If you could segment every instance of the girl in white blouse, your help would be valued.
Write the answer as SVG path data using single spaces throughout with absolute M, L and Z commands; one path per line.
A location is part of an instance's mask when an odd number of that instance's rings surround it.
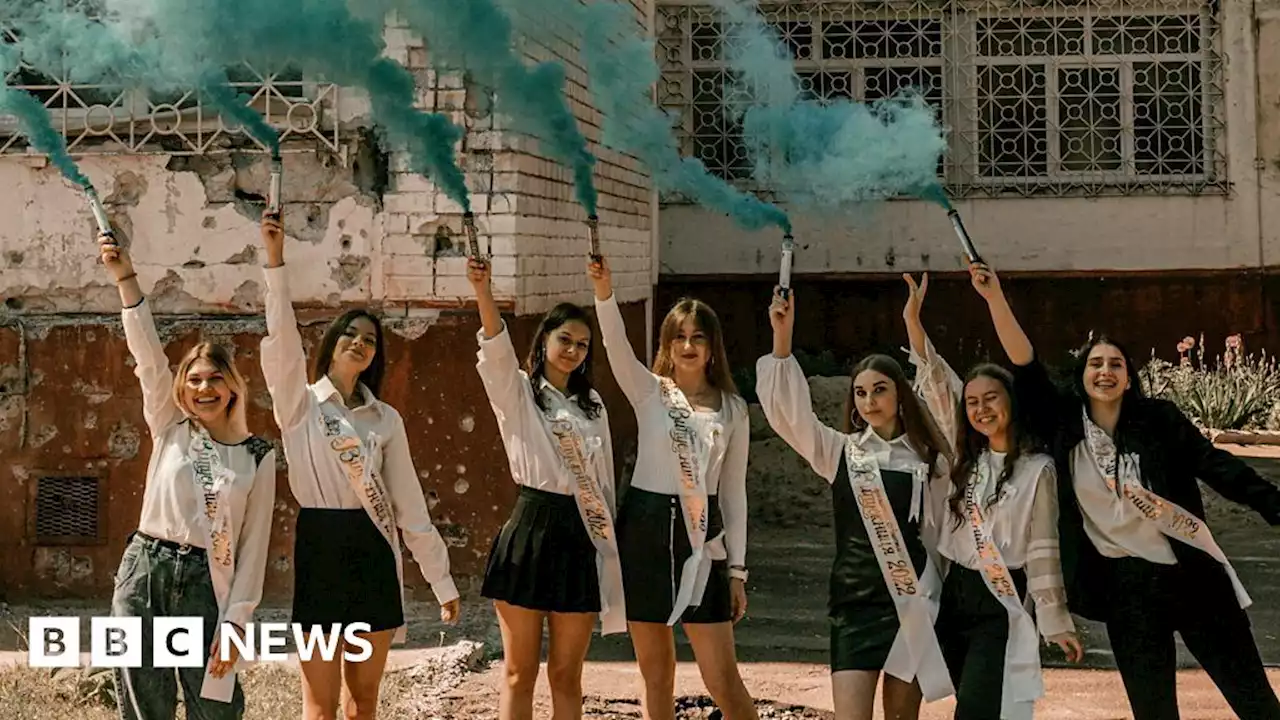
M 769 312 L 774 334 L 772 354 L 760 357 L 757 364 L 757 393 L 769 425 L 831 485 L 837 549 L 831 575 L 829 606 L 833 703 L 837 720 L 871 720 L 879 677 L 884 674 L 883 704 L 885 717 L 909 720 L 917 717 L 922 696 L 930 701 L 951 695 L 952 685 L 934 629 L 940 589 L 939 559 L 933 554 L 937 535 L 934 485 L 946 481 L 946 461 L 941 452 L 944 445 L 920 400 L 914 395 L 899 363 L 885 355 L 869 355 L 853 367 L 841 431 L 824 425 L 813 412 L 808 383 L 792 352 L 795 298 L 794 290 L 786 299 L 776 292 Z
M 131 536 L 114 579 L 112 615 L 143 618 L 143 667 L 116 669 L 115 678 L 120 715 L 129 720 L 173 720 L 181 686 L 188 717 L 231 720 L 243 716 L 244 695 L 235 671 L 238 660 L 237 646 L 230 642 L 226 661 L 219 650 L 222 629 L 242 635 L 261 599 L 275 494 L 275 453 L 268 442 L 249 433 L 246 426 L 247 387 L 229 352 L 219 344 L 199 343 L 185 355 L 173 373 L 127 251 L 110 236 L 99 237 L 101 258 L 119 288 L 125 336 L 143 392 L 143 414 L 153 442 L 138 528 Z M 176 616 L 202 616 L 207 652 L 204 668 L 151 668 L 154 618 Z
M 951 442 L 954 455 L 940 526 L 939 553 L 951 562 L 944 582 L 937 632 L 956 691 L 956 720 L 1032 718 L 1036 699 L 1044 695 L 1036 628 L 1046 641 L 1056 643 L 1074 663 L 1084 656 L 1067 605 L 1059 555 L 1056 474 L 1052 456 L 1035 451 L 1033 437 L 1024 432 L 1012 374 L 997 365 L 978 364 L 963 382 L 936 352 L 919 317 L 928 287 L 927 273 L 918 287 L 911 275 L 904 275 L 910 291 L 904 312 L 913 362 L 917 367 L 916 384 L 945 437 Z M 1023 600 L 1034 600 L 1035 622 Z
M 745 564 L 747 508 L 745 483 L 749 438 L 748 407 L 736 390 L 728 368 L 720 323 L 710 307 L 696 300 L 682 300 L 665 316 L 652 371 L 637 359 L 628 340 L 606 261 L 602 258 L 587 267 L 595 289 L 597 317 L 613 375 L 636 412 L 638 427 L 638 460 L 618 514 L 618 535 L 630 632 L 644 682 L 644 713 L 649 720 L 674 720 L 674 623 L 681 621 L 692 646 L 705 685 L 726 719 L 744 720 L 757 718 L 754 704 L 741 679 L 736 658 L 732 625 L 746 613 Z
M 318 652 L 301 661 L 304 719 L 333 718 L 342 689 L 348 717 L 374 718 L 389 645 L 405 640 L 401 540 L 409 548 L 441 606 L 441 619 L 448 624 L 458 621 L 459 595 L 450 575 L 447 546 L 430 520 L 427 503 L 414 467 L 401 415 L 377 396 L 384 367 L 383 334 L 379 319 L 364 309 L 349 310 L 331 323 L 319 345 L 309 385 L 302 340 L 291 305 L 283 254 L 284 230 L 276 216 L 264 215 L 262 233 L 269 265 L 265 268 L 267 335 L 261 343 L 261 360 L 288 462 L 290 488 L 300 508 L 295 535 L 293 621 L 339 641 L 334 660 L 326 662 Z M 348 662 L 343 657 L 348 647 L 341 639 L 344 628 L 357 622 L 369 626 L 362 636 L 373 647 L 371 656 Z M 360 657 L 363 649 L 355 646 L 350 652 Z
M 521 487 L 511 516 L 492 543 L 481 594 L 494 601 L 502 633 L 506 681 L 501 686 L 499 717 L 503 720 L 532 718 L 534 688 L 540 668 L 544 619 L 549 632 L 548 677 L 556 720 L 582 717 L 582 669 L 598 614 L 604 635 L 627 630 L 622 578 L 614 527 L 614 469 L 608 417 L 603 402 L 592 386 L 591 348 L 592 334 L 586 310 L 565 302 L 550 310 L 537 328 L 524 370 L 520 367 L 509 331 L 501 316 L 490 285 L 490 264 L 480 259 L 470 260 L 468 276 L 475 289 L 481 321 L 477 367 L 497 420 L 514 481 Z

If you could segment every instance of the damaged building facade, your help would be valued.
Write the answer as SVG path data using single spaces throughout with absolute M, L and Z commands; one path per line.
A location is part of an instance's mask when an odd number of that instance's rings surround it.
M 382 394 L 405 418 L 413 457 L 436 524 L 447 539 L 461 589 L 482 571 L 490 539 L 505 518 L 516 493 L 490 406 L 475 368 L 479 324 L 466 275 L 461 209 L 422 176 L 407 172 L 404 156 L 378 142 L 363 93 L 264 68 L 237 68 L 231 80 L 282 133 L 284 215 L 291 283 L 305 340 L 316 344 L 328 321 L 353 304 L 374 308 L 386 320 L 388 370 Z M 85 198 L 6 124 L 0 126 L 0 216 L 0 498 L 0 600 L 107 599 L 127 535 L 136 528 L 150 449 L 138 385 L 122 332 L 117 291 L 97 259 L 96 226 Z M 223 125 L 193 94 L 159 100 L 20 72 L 9 80 L 45 102 L 131 254 L 173 363 L 200 339 L 227 343 L 250 383 L 249 427 L 278 442 L 257 351 L 265 331 L 260 220 L 269 178 L 269 157 L 237 128 Z M 392 18 L 385 30 L 389 53 L 416 74 L 421 108 L 444 113 L 467 131 L 458 156 L 467 178 L 483 251 L 492 256 L 495 290 L 520 351 L 528 347 L 541 314 L 563 300 L 590 304 L 584 211 L 574 200 L 572 171 L 547 159 L 530 139 L 505 130 L 486 89 L 430 70 L 422 42 Z M 589 103 L 585 76 L 569 51 L 532 45 L 525 50 L 533 61 L 560 54 L 568 66 L 568 97 L 595 154 L 602 251 L 609 256 L 635 348 L 644 352 L 652 286 L 656 203 L 645 168 L 631 158 L 599 146 L 599 115 Z M 286 600 L 292 588 L 292 534 L 296 511 L 281 463 L 266 590 L 267 601 Z M 619 465 L 634 455 L 634 421 L 602 361 L 598 381 L 613 414 Z M 417 597 L 432 597 L 410 558 L 405 578 Z M 651 7 L 635 2 L 636 22 L 643 28 L 651 21 Z
M 910 0 L 887 2 L 801 0 L 760 6 L 791 52 L 807 98 L 874 100 L 907 86 L 922 89 L 948 130 L 942 177 L 983 256 L 997 268 L 1034 341 L 1054 359 L 1094 328 L 1122 337 L 1137 356 L 1173 354 L 1178 339 L 1203 332 L 1213 351 L 1227 334 L 1241 333 L 1249 349 L 1279 350 L 1280 248 L 1280 0 Z M 466 591 L 515 495 L 491 410 L 473 366 L 478 325 L 465 278 L 460 209 L 377 140 L 359 92 L 258 69 L 234 78 L 285 135 L 285 209 L 291 277 L 305 337 L 315 342 L 327 320 L 354 303 L 377 308 L 389 325 L 387 399 L 405 415 L 418 471 Z M 0 472 L 0 593 L 9 598 L 103 598 L 140 504 L 149 443 L 120 325 L 116 292 L 96 260 L 93 219 L 84 200 L 20 139 L 0 135 L 0 208 Z M 268 437 L 278 437 L 256 359 L 264 327 L 257 223 L 269 177 L 266 157 L 241 133 L 202 116 L 195 94 L 154 105 L 94 88 L 20 77 L 50 107 L 131 248 L 174 360 L 201 337 L 232 344 L 253 385 L 250 422 Z M 789 208 L 796 234 L 797 348 L 846 360 L 871 349 L 895 351 L 903 345 L 901 272 L 932 272 L 926 319 L 937 346 L 957 365 L 998 353 L 985 310 L 969 288 L 959 247 L 942 209 L 916 199 L 895 199 L 856 208 Z M 770 347 L 765 309 L 778 274 L 780 237 L 776 230 L 744 231 L 720 214 L 654 191 L 643 164 L 600 146 L 600 125 L 571 46 L 530 50 L 568 60 L 570 98 L 597 160 L 603 250 L 610 258 L 635 349 L 647 353 L 656 322 L 675 298 L 690 293 L 713 303 L 726 327 L 731 360 L 748 390 L 753 359 Z M 502 126 L 484 89 L 429 71 L 428 49 L 394 22 L 386 30 L 391 53 L 418 75 L 421 106 L 446 113 L 469 130 L 459 150 L 500 297 L 519 348 L 527 345 L 539 315 L 561 300 L 588 303 L 584 212 L 573 200 L 572 173 Z M 653 35 L 662 72 L 655 98 L 673 117 L 683 150 L 740 187 L 783 202 L 753 171 L 741 135 L 724 106 L 736 103 L 723 53 L 732 39 L 709 1 L 631 0 L 638 24 Z M 277 601 L 289 595 L 294 511 L 282 470 L 266 594 Z M 622 480 L 634 458 L 634 419 L 602 361 L 596 371 L 610 411 Z M 405 576 L 422 599 L 430 596 L 411 567 Z

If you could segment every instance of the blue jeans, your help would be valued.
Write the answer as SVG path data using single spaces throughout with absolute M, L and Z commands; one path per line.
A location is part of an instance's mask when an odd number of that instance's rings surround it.
M 143 643 L 142 667 L 116 669 L 115 677 L 120 720 L 171 720 L 175 718 L 180 684 L 187 718 L 191 720 L 240 720 L 244 712 L 244 695 L 238 677 L 230 704 L 200 698 L 209 648 L 217 631 L 218 610 L 207 559 L 202 550 L 189 551 L 164 546 L 136 534 L 127 546 L 116 574 L 112 602 L 112 616 L 142 617 Z M 152 668 L 153 620 L 159 616 L 204 617 L 204 664 L 196 668 Z

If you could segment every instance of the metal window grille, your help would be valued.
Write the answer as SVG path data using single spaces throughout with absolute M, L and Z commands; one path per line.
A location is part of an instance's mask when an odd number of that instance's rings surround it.
M 195 155 L 228 150 L 267 151 L 231 118 L 225 119 L 193 89 L 165 94 L 147 92 L 121 86 L 76 83 L 67 71 L 56 77 L 41 73 L 21 59 L 15 68 L 6 68 L 5 83 L 39 98 L 50 111 L 54 126 L 66 137 L 69 150 L 76 155 L 113 154 L 162 154 Z M 263 69 L 243 63 L 227 68 L 228 86 L 237 92 L 279 132 L 282 140 L 309 140 L 339 152 L 339 86 L 308 78 L 292 68 Z M 0 153 L 26 153 L 28 144 L 12 117 L 0 115 Z M 17 41 L 16 31 L 7 24 L 0 10 L 0 42 L 11 45 Z M 80 0 L 47 0 L 77 6 Z
M 1015 0 L 847 2 L 764 4 L 759 9 L 793 56 L 802 94 L 812 99 L 876 100 L 911 87 L 923 93 L 947 130 L 949 147 L 939 172 L 952 195 L 1119 195 L 1153 193 L 1224 193 L 1228 188 L 1220 21 L 1215 0 Z M 723 59 L 736 38 L 712 6 L 660 1 L 656 27 L 659 59 L 663 73 L 658 95 L 659 104 L 676 115 L 684 152 L 698 157 L 716 174 L 768 195 L 770 190 L 755 183 L 739 128 L 724 109 L 745 103 Z
M 36 480 L 34 529 L 37 542 L 79 541 L 92 542 L 101 538 L 101 477 L 40 477 Z

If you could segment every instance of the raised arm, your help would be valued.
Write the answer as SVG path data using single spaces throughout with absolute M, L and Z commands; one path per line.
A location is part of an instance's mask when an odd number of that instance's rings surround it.
M 1019 324 L 1003 292 L 997 275 L 985 264 L 975 263 L 970 266 L 971 281 L 975 290 L 986 302 L 997 334 L 1003 348 L 1012 363 L 1017 366 L 1027 366 L 1034 358 L 1034 349 L 1029 339 Z
M 268 553 L 275 499 L 276 477 L 276 455 L 274 450 L 270 450 L 263 456 L 258 465 L 254 482 L 247 499 L 244 519 L 237 538 L 233 580 L 225 619 L 244 630 L 261 601 Z
M 794 289 L 785 299 L 776 293 L 769 312 L 774 334 L 774 354 L 762 356 L 757 362 L 757 394 L 766 418 L 773 430 L 807 461 L 817 474 L 829 482 L 834 482 L 846 436 L 822 423 L 813 411 L 809 386 L 801 368 L 791 353 L 795 303 Z
M 394 413 L 395 425 L 384 449 L 383 458 L 383 471 L 397 523 L 401 531 L 404 543 L 417 563 L 441 606 L 451 607 L 456 620 L 456 606 L 452 603 L 460 597 L 450 573 L 450 561 L 447 546 L 430 518 L 427 502 L 410 454 L 402 417 L 387 405 L 383 410 Z
M 99 236 L 101 259 L 117 285 L 122 304 L 122 319 L 127 345 L 135 362 L 134 372 L 140 382 L 144 405 L 144 418 L 152 437 L 157 437 L 170 426 L 182 419 L 182 413 L 173 400 L 173 377 L 164 348 L 159 338 L 149 304 L 145 302 L 128 251 L 117 244 L 113 237 Z
M 963 382 L 950 366 L 938 354 L 932 345 L 922 324 L 920 316 L 928 285 L 928 276 L 926 272 L 918 287 L 910 274 L 903 274 L 910 292 L 903 313 L 910 343 L 910 362 L 917 367 L 914 390 L 923 398 L 941 433 L 954 451 L 957 440 L 957 407 L 962 400 Z
M 261 232 L 268 261 L 264 271 L 266 283 L 265 303 L 268 335 L 261 342 L 261 362 L 266 383 L 272 399 L 274 417 L 281 430 L 287 432 L 305 420 L 308 400 L 306 360 L 301 337 L 291 301 L 283 250 L 284 230 L 279 220 L 270 215 L 264 215 Z
M 522 416 L 521 404 L 529 400 L 525 392 L 531 392 L 525 377 L 520 371 L 519 361 L 508 330 L 503 322 L 491 289 L 489 264 L 473 258 L 468 264 L 468 277 L 475 290 L 482 327 L 478 340 L 477 369 L 491 404 L 506 432 L 519 436 Z
M 639 405 L 658 389 L 658 381 L 645 365 L 637 358 L 627 337 L 626 330 L 611 282 L 611 272 L 605 259 L 591 262 L 587 268 L 593 284 L 598 323 L 611 370 L 620 388 L 634 407 Z
M 1256 510 L 1271 526 L 1280 525 L 1280 488 L 1258 474 L 1254 469 L 1237 457 L 1212 443 L 1171 401 L 1155 401 L 1159 403 L 1168 435 L 1172 440 L 1170 446 L 1181 453 L 1184 467 L 1193 468 L 1196 477 L 1227 499 Z

